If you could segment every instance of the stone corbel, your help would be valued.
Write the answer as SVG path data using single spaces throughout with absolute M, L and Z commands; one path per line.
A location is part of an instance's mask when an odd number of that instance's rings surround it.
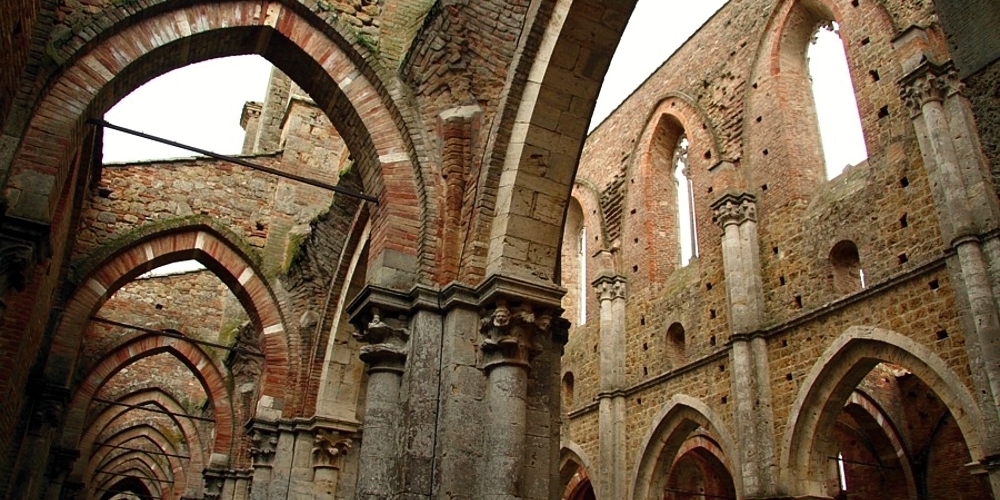
M 756 198 L 752 195 L 748 193 L 743 193 L 738 195 L 726 194 L 713 203 L 711 207 L 713 211 L 713 219 L 722 229 L 731 224 L 739 226 L 746 222 L 751 221 L 756 222 L 757 218 L 756 207 Z
M 352 440 L 348 437 L 342 437 L 337 430 L 316 429 L 314 435 L 314 446 L 312 451 L 313 463 L 313 468 L 323 468 L 340 469 L 342 464 L 343 458 L 350 450 L 353 445 Z

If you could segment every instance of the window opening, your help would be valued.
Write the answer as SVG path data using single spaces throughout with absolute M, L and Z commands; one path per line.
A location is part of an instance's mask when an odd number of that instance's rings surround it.
M 821 24 L 807 50 L 807 62 L 826 167 L 827 179 L 835 178 L 848 166 L 856 165 L 866 160 L 868 156 L 855 94 L 844 46 L 840 37 L 839 26 L 835 21 Z
M 837 460 L 837 464 L 838 476 L 840 488 L 842 492 L 846 492 L 848 490 L 844 462 L 845 464 L 844 458 L 842 453 L 838 453 Z
M 674 151 L 673 165 L 674 169 L 674 178 L 677 191 L 677 203 L 679 227 L 679 241 L 682 266 L 689 264 L 691 259 L 698 256 L 697 236 L 693 192 L 693 186 L 688 168 L 688 148 L 689 144 L 686 136 L 682 134 Z
M 579 273 L 578 279 L 579 283 L 578 318 L 578 322 L 581 326 L 586 323 L 587 313 L 587 267 L 586 250 L 587 246 L 586 227 L 584 226 L 580 228 L 579 237 L 579 247 L 578 251 Z

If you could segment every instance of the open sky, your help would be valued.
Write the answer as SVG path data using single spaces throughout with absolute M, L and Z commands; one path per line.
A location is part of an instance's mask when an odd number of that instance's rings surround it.
M 239 124 L 242 105 L 249 100 L 263 101 L 270 65 L 257 55 L 219 59 L 182 68 L 151 81 L 125 98 L 105 115 L 110 122 L 223 154 L 234 154 L 240 151 L 244 134 Z M 610 68 L 597 103 L 591 126 L 595 127 L 625 99 L 710 17 L 724 4 L 725 0 L 670 1 L 660 0 L 640 0 L 624 34 Z M 817 103 L 823 122 L 835 124 L 821 131 L 828 155 L 827 164 L 834 168 L 830 176 L 835 176 L 844 165 L 856 163 L 867 156 L 862 147 L 845 145 L 841 135 L 860 135 L 860 125 L 856 117 L 856 104 L 835 98 L 837 92 L 818 85 L 851 89 L 845 66 L 835 71 L 827 64 L 812 70 L 816 84 Z M 109 130 L 105 136 L 104 159 L 108 163 L 191 156 L 191 153 Z M 822 35 L 819 44 L 810 50 L 810 57 L 820 59 L 820 50 L 839 49 L 839 38 L 832 36 L 833 42 L 824 44 Z M 824 113 L 854 111 L 855 118 L 824 118 Z

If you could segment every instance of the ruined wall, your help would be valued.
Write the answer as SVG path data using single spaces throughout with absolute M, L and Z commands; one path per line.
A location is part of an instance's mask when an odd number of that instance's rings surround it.
M 874 326 L 902 334 L 939 357 L 970 391 L 974 390 L 958 296 L 963 292 L 946 268 L 936 200 L 897 81 L 903 76 L 896 36 L 909 25 L 929 26 L 931 38 L 939 20 L 929 5 L 906 2 L 831 1 L 807 10 L 785 2 L 749 0 L 729 2 L 588 137 L 578 171 L 576 196 L 584 208 L 584 221 L 593 244 L 614 251 L 617 272 L 628 280 L 626 312 L 626 477 L 631 479 L 656 417 L 670 398 L 681 393 L 695 398 L 717 416 L 725 433 L 738 439 L 730 361 L 731 340 L 720 230 L 711 206 L 727 192 L 755 195 L 764 316 L 760 333 L 766 340 L 774 440 L 781 446 L 806 376 L 816 368 L 816 360 L 852 325 Z M 788 59 L 806 54 L 787 50 L 789 41 L 832 15 L 839 21 L 870 157 L 829 181 L 816 176 L 824 164 L 803 152 L 820 139 L 799 122 L 810 113 L 811 98 L 794 97 L 793 85 Z M 597 395 L 599 380 L 599 308 L 595 302 L 584 326 L 573 327 L 563 360 L 563 372 L 573 372 L 575 393 L 565 433 L 594 459 L 598 458 Z M 688 134 L 700 256 L 686 266 L 671 268 L 678 242 L 670 238 L 671 227 L 650 220 L 675 216 L 663 205 L 675 206 L 672 182 L 665 182 L 661 136 L 672 144 L 679 129 Z M 998 102 L 994 86 L 986 90 L 995 71 L 990 67 L 967 79 L 978 115 L 989 114 Z M 962 444 L 953 449 L 941 441 L 933 451 L 939 455 L 936 474 L 962 459 Z M 920 403 L 901 401 L 897 423 L 923 419 Z M 601 210 L 589 210 L 580 186 L 596 186 L 603 196 Z M 835 248 L 857 247 L 858 263 L 839 268 Z M 979 123 L 987 155 L 996 143 L 988 116 Z M 677 323 L 683 327 L 683 345 L 672 342 L 667 330 Z M 599 257 L 589 258 L 590 282 L 598 276 Z M 978 479 L 964 478 L 963 488 L 983 488 Z M 861 461 L 875 459 L 861 450 L 854 455 Z M 735 458 L 740 450 L 728 449 L 722 452 Z M 782 39 L 781 28 L 795 32 Z

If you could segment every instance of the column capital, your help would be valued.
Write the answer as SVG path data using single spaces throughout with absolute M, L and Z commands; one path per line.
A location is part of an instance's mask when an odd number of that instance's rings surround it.
M 256 421 L 251 421 L 251 428 L 248 434 L 250 443 L 249 452 L 254 467 L 270 467 L 273 463 L 274 457 L 276 453 L 278 441 L 277 429 L 267 425 L 262 425 Z
M 56 445 L 50 448 L 49 452 L 48 471 L 49 479 L 58 477 L 71 471 L 73 465 L 80 455 L 79 449 L 65 447 Z
M 905 105 L 910 108 L 914 116 L 919 115 L 924 105 L 930 102 L 943 102 L 947 97 L 962 92 L 963 85 L 954 66 L 950 61 L 940 65 L 925 60 L 899 81 L 901 87 L 900 94 Z
M 741 225 L 748 221 L 756 222 L 757 218 L 756 205 L 756 199 L 752 194 L 746 193 L 739 194 L 725 194 L 717 200 L 711 205 L 713 212 L 713 220 L 723 229 L 730 224 Z
M 381 308 L 371 307 L 368 313 L 370 319 L 366 322 L 355 322 L 357 330 L 354 334 L 354 338 L 360 342 L 369 344 L 360 349 L 360 358 L 373 369 L 388 369 L 401 371 L 406 360 L 409 335 L 408 324 L 408 319 L 404 314 L 397 317 L 384 317 Z
M 345 436 L 336 430 L 318 428 L 314 430 L 314 446 L 312 451 L 313 465 L 314 468 L 325 468 L 340 469 L 344 456 L 352 449 L 353 443 L 349 436 Z
M 221 497 L 227 473 L 229 471 L 209 469 L 205 469 L 203 473 L 204 483 L 204 491 L 203 495 L 205 500 L 219 500 Z
M 53 384 L 47 381 L 36 379 L 28 383 L 28 392 L 35 401 L 32 416 L 33 425 L 38 426 L 45 425 L 56 429 L 61 425 L 65 415 L 66 405 L 70 396 L 70 392 L 68 388 Z
M 559 341 L 561 336 L 565 335 L 564 326 L 568 331 L 568 321 L 553 315 L 558 311 L 535 307 L 529 302 L 522 302 L 513 307 L 506 299 L 498 299 L 493 308 L 484 310 L 480 322 L 480 332 L 482 336 L 480 347 L 483 354 L 483 366 L 487 369 L 502 364 L 520 364 L 526 366 L 533 355 L 540 351 L 539 336 L 552 335 L 554 340 Z
M 625 300 L 627 291 L 627 280 L 624 276 L 608 275 L 603 275 L 594 280 L 592 284 L 596 289 L 598 293 L 598 297 L 601 302 L 617 299 Z
M 24 289 L 30 279 L 33 267 L 48 257 L 49 252 L 48 241 L 49 227 L 43 224 L 14 217 L 0 218 L 0 300 L 9 292 L 13 290 L 19 291 Z

